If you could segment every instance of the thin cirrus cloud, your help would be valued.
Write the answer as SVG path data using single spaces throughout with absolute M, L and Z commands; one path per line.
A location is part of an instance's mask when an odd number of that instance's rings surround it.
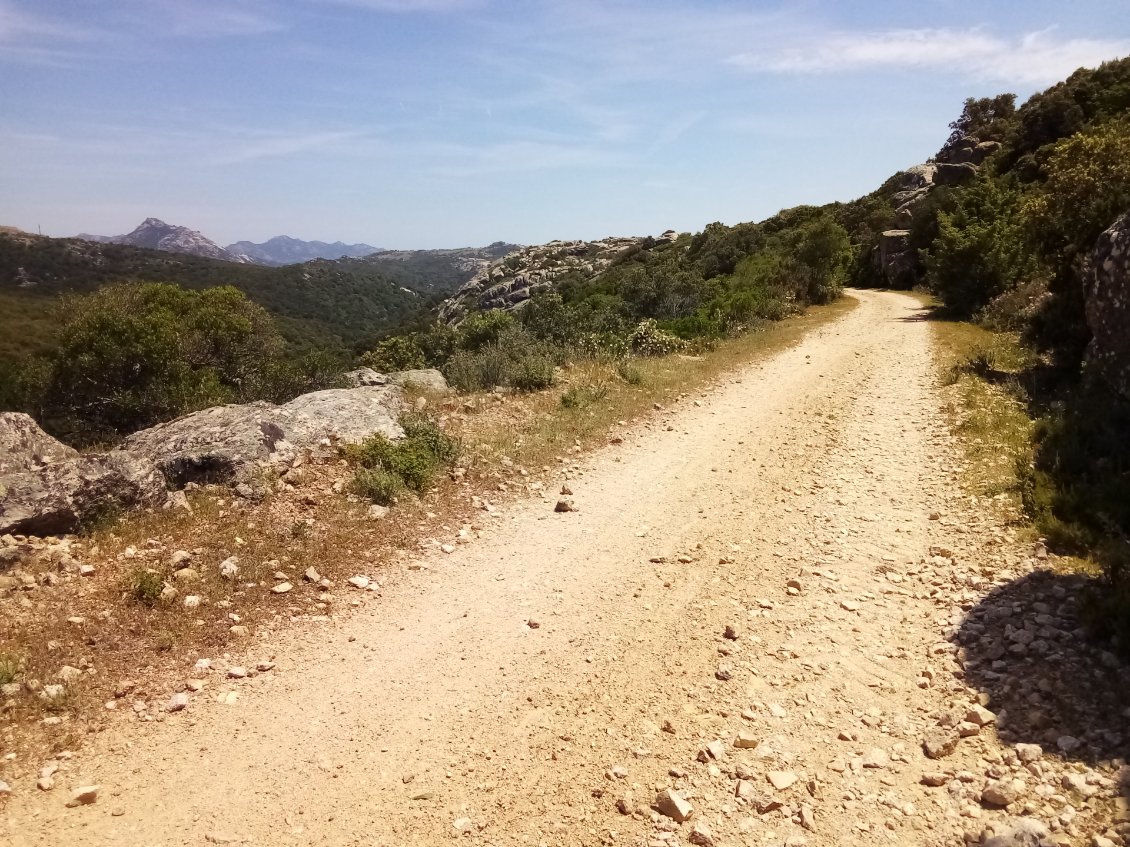
M 1094 66 L 1130 52 L 1130 40 L 1073 38 L 1060 39 L 1051 31 L 1032 32 L 1010 40 L 980 30 L 917 29 L 864 33 L 837 32 L 823 35 L 783 50 L 738 54 L 729 59 L 730 64 L 747 69 L 785 74 L 817 74 L 899 68 L 910 69 L 957 71 L 969 77 L 994 82 L 1036 85 L 1047 84 L 1063 78 L 1080 66 Z

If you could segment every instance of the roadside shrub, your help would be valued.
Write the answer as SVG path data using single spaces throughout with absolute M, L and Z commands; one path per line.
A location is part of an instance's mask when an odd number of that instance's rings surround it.
M 392 505 L 404 487 L 399 477 L 392 473 L 381 468 L 372 468 L 360 467 L 355 470 L 351 486 L 351 492 L 376 504 L 387 506 Z
M 137 565 L 127 576 L 127 587 L 130 595 L 134 601 L 150 607 L 155 606 L 160 599 L 164 586 L 164 579 L 157 571 Z
M 644 319 L 631 333 L 628 340 L 633 351 L 637 354 L 643 356 L 662 356 L 683 350 L 687 343 L 673 334 L 660 329 L 655 319 Z
M 551 360 L 542 356 L 532 355 L 523 358 L 516 363 L 510 376 L 510 384 L 519 391 L 531 392 L 545 389 L 553 384 L 555 377 L 555 366 Z
M 426 492 L 440 468 L 451 464 L 459 454 L 459 443 L 443 433 L 435 422 L 426 416 L 412 415 L 401 420 L 405 433 L 405 439 L 393 441 L 380 434 L 375 435 L 350 451 L 350 456 L 359 465 L 354 474 L 352 489 L 355 493 L 382 505 L 389 505 L 405 487 L 419 494 Z
M 609 390 L 607 384 L 594 382 L 587 382 L 582 384 L 573 386 L 563 393 L 560 402 L 563 407 L 571 409 L 580 409 L 605 399 Z

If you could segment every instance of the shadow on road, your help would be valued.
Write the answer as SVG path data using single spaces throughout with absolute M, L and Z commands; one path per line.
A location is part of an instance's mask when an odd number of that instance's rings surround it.
M 1039 743 L 1045 750 L 1091 766 L 1108 764 L 1114 759 L 1130 759 L 1130 667 L 1102 642 L 1089 640 L 1080 617 L 1079 602 L 1094 586 L 1087 577 L 1041 569 L 994 590 L 967 614 L 956 637 L 964 649 L 966 682 L 991 696 L 990 708 L 999 714 L 998 734 L 1004 743 Z M 1130 772 L 1123 768 L 1121 790 L 1130 798 Z

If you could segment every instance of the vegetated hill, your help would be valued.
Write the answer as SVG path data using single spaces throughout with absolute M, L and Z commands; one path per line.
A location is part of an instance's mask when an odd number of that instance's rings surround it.
M 334 261 L 324 260 L 276 268 L 222 261 L 203 257 L 79 239 L 57 239 L 23 233 L 0 233 L 0 295 L 10 308 L 0 311 L 0 352 L 10 354 L 40 348 L 49 341 L 41 332 L 53 323 L 46 317 L 62 295 L 89 293 L 116 281 L 137 280 L 168 282 L 195 289 L 232 284 L 276 315 L 289 341 L 305 346 L 352 346 L 418 323 L 440 299 L 458 289 L 497 248 L 470 249 L 463 251 L 415 251 L 387 264 L 355 259 Z M 22 322 L 34 318 L 41 331 L 29 338 L 22 330 Z
M 522 247 L 521 245 L 498 241 L 481 248 L 462 248 L 419 250 L 385 250 L 358 261 L 357 266 L 371 266 L 393 274 L 410 287 L 427 286 L 433 290 L 443 290 L 448 296 L 457 290 L 490 263 Z M 342 262 L 347 266 L 353 266 L 347 262 Z
M 83 234 L 76 237 L 98 243 L 118 244 L 160 250 L 234 262 L 243 262 L 247 260 L 222 248 L 196 231 L 185 227 L 168 224 L 156 218 L 151 217 L 146 219 L 129 234 L 109 237 Z
M 278 266 L 302 263 L 316 259 L 362 258 L 383 250 L 367 244 L 346 244 L 340 241 L 329 243 L 318 241 L 305 241 L 281 234 L 262 243 L 242 241 L 227 245 L 224 249 L 229 253 L 250 262 L 270 266 Z

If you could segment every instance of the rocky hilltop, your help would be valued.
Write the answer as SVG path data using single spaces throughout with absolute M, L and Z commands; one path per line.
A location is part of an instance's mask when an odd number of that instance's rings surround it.
M 168 224 L 157 218 L 151 217 L 146 219 L 129 234 L 109 237 L 81 234 L 77 237 L 85 240 L 113 244 L 118 244 L 192 255 L 240 263 L 248 263 L 248 259 L 230 252 L 221 247 L 198 232 L 185 227 Z
M 338 241 L 330 243 L 315 240 L 307 241 L 280 234 L 262 243 L 242 241 L 227 245 L 225 250 L 250 262 L 270 266 L 278 266 L 302 263 L 316 259 L 335 260 L 345 258 L 363 258 L 383 250 L 364 243 L 348 244 Z
M 676 241 L 678 234 L 670 229 L 658 237 L 609 237 L 595 241 L 574 240 L 570 241 L 555 240 L 543 245 L 521 247 L 483 266 L 455 295 L 444 302 L 439 313 L 440 320 L 450 324 L 457 324 L 473 311 L 507 310 L 516 308 L 527 302 L 535 292 L 549 288 L 566 275 L 579 275 L 590 278 L 599 274 L 609 267 L 617 256 L 650 240 L 655 243 Z

